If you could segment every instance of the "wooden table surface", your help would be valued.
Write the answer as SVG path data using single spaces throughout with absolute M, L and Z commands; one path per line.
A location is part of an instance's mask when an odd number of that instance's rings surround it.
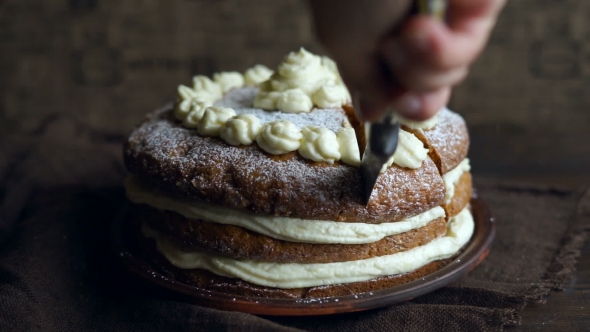
M 521 313 L 521 322 L 520 326 L 509 328 L 508 331 L 590 331 L 590 241 L 588 241 L 582 250 L 571 278 L 566 284 L 564 290 L 560 292 L 553 292 L 546 299 L 545 303 L 527 305 Z M 506 176 L 506 180 L 535 184 L 552 185 L 564 188 L 590 188 L 590 174 L 572 174 L 567 176 L 559 175 L 532 175 Z M 497 175 L 492 178 L 497 179 Z
M 564 292 L 554 292 L 548 297 L 545 304 L 531 305 L 526 307 L 521 313 L 521 325 L 511 330 L 518 331 L 590 331 L 590 241 L 584 248 L 577 264 L 577 269 L 573 274 L 571 279 L 566 285 Z

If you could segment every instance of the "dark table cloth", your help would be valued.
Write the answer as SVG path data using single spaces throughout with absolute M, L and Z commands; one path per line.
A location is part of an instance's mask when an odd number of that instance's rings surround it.
M 525 186 L 497 181 L 476 181 L 477 190 L 490 207 L 496 219 L 497 235 L 491 252 L 482 264 L 458 281 L 431 293 L 402 304 L 363 312 L 320 317 L 265 317 L 215 310 L 154 295 L 120 270 L 116 257 L 110 249 L 110 223 L 121 216 L 125 199 L 121 183 L 125 173 L 121 158 L 121 143 L 125 137 L 95 132 L 69 118 L 53 118 L 32 135 L 4 137 L 0 145 L 0 330 L 19 331 L 139 331 L 147 330 L 196 331 L 286 331 L 299 330 L 322 331 L 420 331 L 432 330 L 465 331 L 497 331 L 518 323 L 520 310 L 528 303 L 541 301 L 552 291 L 560 290 L 570 275 L 579 252 L 590 231 L 590 191 Z

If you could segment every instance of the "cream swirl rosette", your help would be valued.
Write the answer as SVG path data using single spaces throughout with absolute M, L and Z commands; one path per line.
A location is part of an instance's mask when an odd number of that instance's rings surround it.
M 349 127 L 345 127 L 340 129 L 337 135 L 337 140 L 339 147 L 340 157 L 343 162 L 349 165 L 357 167 L 360 166 L 361 159 L 359 147 L 357 141 L 356 134 L 353 128 Z
M 249 145 L 253 143 L 260 132 L 262 127 L 259 119 L 255 116 L 251 114 L 241 114 L 227 120 L 222 128 L 221 127 L 220 135 L 227 143 L 234 146 L 243 145 Z
M 214 81 L 220 86 L 222 92 L 227 92 L 232 89 L 242 87 L 244 84 L 244 78 L 241 73 L 233 71 L 235 72 L 225 72 L 215 73 L 213 76 Z
M 285 91 L 291 89 L 298 88 L 302 90 L 307 94 L 311 94 L 316 90 L 330 78 L 335 79 L 333 73 L 322 66 L 321 58 L 308 52 L 302 48 L 297 52 L 291 52 L 278 67 L 276 73 L 271 77 L 270 82 L 271 87 L 276 91 Z
M 252 101 L 254 107 L 270 111 L 279 110 L 286 113 L 301 113 L 310 112 L 314 107 L 325 108 L 338 108 L 350 101 L 350 96 L 340 77 L 336 65 L 331 59 L 311 54 L 302 48 L 297 52 L 290 53 L 278 67 L 276 72 L 262 65 L 257 65 L 245 71 L 243 75 L 238 72 L 221 72 L 213 74 L 213 79 L 202 75 L 193 76 L 192 88 L 180 84 L 177 90 L 178 96 L 173 115 L 181 121 L 184 127 L 197 130 L 200 135 L 209 136 L 219 136 L 230 145 L 249 145 L 256 141 L 260 147 L 268 153 L 278 155 L 298 150 L 299 154 L 307 159 L 332 163 L 338 160 L 355 167 L 359 167 L 361 158 L 355 132 L 347 121 L 337 130 L 313 126 L 298 126 L 291 122 L 283 119 L 280 113 L 269 122 L 265 122 L 252 114 L 244 113 L 237 115 L 235 109 L 215 106 L 217 102 L 230 90 L 247 85 L 258 89 Z M 408 132 L 402 131 L 397 152 L 383 167 L 383 171 L 393 163 L 410 168 L 419 168 L 428 152 L 417 137 Z M 424 122 L 414 122 L 401 119 L 402 123 L 408 127 L 420 130 L 427 130 L 436 126 L 437 116 Z
M 281 96 L 281 92 L 271 91 L 267 92 L 263 91 L 259 91 L 255 97 L 253 103 L 254 107 L 255 107 L 267 110 L 273 110 L 277 108 L 277 101 Z
M 194 90 L 189 87 L 183 85 L 179 85 L 177 90 L 178 94 L 178 99 L 174 110 L 174 114 L 176 118 L 180 120 L 184 120 L 191 110 L 194 103 L 199 102 L 207 103 L 212 104 L 212 97 L 210 93 L 206 91 L 202 90 Z
M 300 147 L 300 141 L 302 137 L 302 134 L 298 127 L 292 122 L 285 120 L 279 120 L 265 123 L 263 124 L 260 132 L 256 139 L 256 141 L 260 147 L 268 153 L 277 155 L 295 151 Z
M 202 119 L 206 109 L 213 105 L 208 101 L 201 101 L 196 99 L 190 101 L 190 106 L 188 114 L 184 117 L 183 121 L 183 125 L 188 128 L 197 128 L 198 124 Z
M 297 88 L 284 91 L 278 97 L 276 101 L 276 107 L 284 112 L 291 113 L 300 113 L 307 112 L 313 107 L 313 103 L 307 94 L 302 90 Z
M 235 111 L 231 108 L 219 107 L 207 107 L 204 112 L 202 119 L 198 122 L 197 126 L 197 130 L 200 135 L 207 136 L 219 136 L 220 131 L 223 125 L 232 117 L 236 115 Z
M 247 86 L 255 86 L 269 79 L 273 75 L 274 71 L 263 65 L 258 64 L 250 68 L 244 72 L 244 84 Z
M 277 110 L 292 113 L 310 112 L 315 106 L 327 108 L 340 107 L 350 101 L 349 94 L 338 73 L 335 63 L 327 58 L 315 55 L 302 48 L 297 52 L 290 53 L 278 67 L 276 72 L 265 82 L 260 84 L 260 92 L 255 101 L 255 107 L 260 107 L 267 110 Z M 294 98 L 294 90 L 298 91 L 297 98 Z M 329 88 L 322 91 L 323 86 Z M 271 92 L 279 92 L 272 96 Z M 303 99 L 301 92 L 307 97 Z
M 199 93 L 203 96 L 208 96 L 208 101 L 213 102 L 221 98 L 223 94 L 223 90 L 219 84 L 213 81 L 209 77 L 202 75 L 198 75 L 193 77 L 193 90 L 198 93 Z
M 298 152 L 305 158 L 319 162 L 326 162 L 331 164 L 340 159 L 341 155 L 339 151 L 339 145 L 337 139 L 336 134 L 329 129 L 317 126 L 306 126 L 301 130 L 302 136 L 301 146 L 299 147 Z
M 317 106 L 323 108 L 333 108 L 340 107 L 348 102 L 350 98 L 348 91 L 344 86 L 340 85 L 328 85 L 320 87 L 313 95 L 312 98 L 313 103 Z

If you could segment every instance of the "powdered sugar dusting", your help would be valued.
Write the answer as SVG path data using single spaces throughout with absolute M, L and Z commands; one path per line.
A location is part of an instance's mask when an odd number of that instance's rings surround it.
M 244 147 L 233 147 L 216 138 L 198 136 L 195 131 L 184 128 L 174 119 L 170 111 L 164 111 L 156 114 L 133 133 L 126 144 L 125 159 L 127 168 L 144 182 L 158 187 L 170 194 L 187 196 L 233 208 L 257 213 L 299 217 L 305 219 L 316 219 L 375 223 L 395 221 L 421 213 L 437 205 L 444 195 L 442 180 L 431 161 L 416 171 L 392 167 L 380 177 L 377 184 L 379 195 L 366 207 L 363 201 L 359 168 L 337 163 L 333 165 L 312 163 L 295 154 L 289 156 L 273 157 L 266 154 L 255 145 Z
M 306 126 L 311 125 L 319 126 L 327 128 L 336 133 L 343 127 L 343 123 L 346 119 L 346 115 L 342 109 L 320 109 L 316 108 L 308 113 L 287 113 L 279 111 L 268 111 L 253 107 L 253 102 L 259 88 L 247 87 L 247 88 L 235 89 L 225 94 L 223 98 L 215 103 L 216 106 L 229 107 L 234 109 L 237 114 L 252 114 L 259 118 L 262 123 L 280 120 L 287 120 L 292 122 L 300 129 Z
M 220 100 L 215 103 L 216 106 L 228 107 L 236 109 L 247 108 L 251 108 L 256 95 L 259 89 L 255 87 L 245 87 L 243 88 L 230 90 Z
M 437 125 L 431 130 L 424 131 L 424 135 L 427 139 L 426 144 L 435 149 L 441 160 L 441 173 L 444 174 L 453 169 L 467 156 L 469 145 L 469 137 L 467 128 L 464 120 L 460 115 L 445 108 L 440 112 Z

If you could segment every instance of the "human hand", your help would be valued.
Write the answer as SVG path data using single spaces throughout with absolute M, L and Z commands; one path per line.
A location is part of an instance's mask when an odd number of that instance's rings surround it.
M 364 121 L 376 120 L 383 116 L 386 108 L 391 104 L 403 117 L 414 120 L 425 120 L 432 116 L 448 103 L 452 88 L 466 77 L 470 66 L 484 48 L 498 16 L 507 0 L 448 0 L 447 21 L 442 22 L 432 17 L 421 15 L 407 18 L 410 0 L 369 0 L 365 1 L 351 0 L 310 0 L 316 34 L 338 65 L 344 81 L 353 95 L 359 92 L 360 102 L 360 116 Z

